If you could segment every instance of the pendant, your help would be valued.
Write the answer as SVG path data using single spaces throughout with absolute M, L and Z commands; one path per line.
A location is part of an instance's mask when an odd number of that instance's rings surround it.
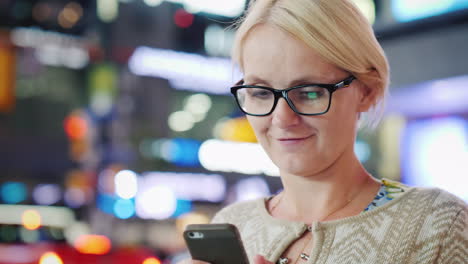
M 285 257 L 280 257 L 280 258 L 277 262 L 277 264 L 287 264 L 289 263 L 289 259 Z
M 308 261 L 310 258 L 310 256 L 304 253 L 301 253 L 300 256 L 300 258 L 306 261 Z

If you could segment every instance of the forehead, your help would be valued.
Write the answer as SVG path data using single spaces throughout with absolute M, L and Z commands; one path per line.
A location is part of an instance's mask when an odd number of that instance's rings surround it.
M 260 24 L 251 29 L 244 39 L 242 54 L 242 66 L 246 79 L 252 76 L 273 82 L 281 80 L 286 81 L 299 78 L 304 79 L 306 77 L 316 81 L 327 81 L 336 80 L 336 76 L 340 75 L 342 72 L 339 68 L 323 59 L 319 53 L 291 34 L 275 26 L 267 24 Z

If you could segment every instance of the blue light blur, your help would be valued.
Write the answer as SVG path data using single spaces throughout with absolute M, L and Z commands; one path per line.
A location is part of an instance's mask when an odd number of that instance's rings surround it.
M 199 150 L 201 145 L 200 141 L 192 139 L 177 138 L 175 139 L 169 140 L 162 146 L 161 153 L 164 159 L 178 166 L 183 167 L 196 167 L 200 166 L 198 155 Z
M 127 219 L 135 215 L 135 199 L 121 199 L 114 195 L 108 195 L 101 193 L 99 193 L 96 200 L 97 206 L 102 212 L 109 214 L 114 215 L 118 218 L 123 219 Z
M 178 199 L 177 201 L 176 210 L 171 217 L 175 218 L 192 211 L 192 202 L 188 200 L 180 200 Z
M 27 198 L 27 190 L 25 184 L 17 182 L 5 182 L 0 188 L 0 195 L 3 202 L 9 204 L 14 204 L 19 203 L 23 201 Z
M 412 0 L 392 0 L 392 9 L 395 19 L 400 22 L 407 22 L 428 17 L 440 15 L 451 12 L 468 8 L 468 0 L 422 0 L 418 1 Z
M 108 195 L 101 193 L 100 192 L 97 196 L 96 200 L 97 206 L 100 210 L 108 214 L 114 214 L 114 210 L 115 198 L 113 195 Z
M 118 199 L 114 204 L 113 209 L 115 216 L 121 219 L 127 219 L 131 217 L 135 214 L 135 208 L 134 201 L 131 199 Z

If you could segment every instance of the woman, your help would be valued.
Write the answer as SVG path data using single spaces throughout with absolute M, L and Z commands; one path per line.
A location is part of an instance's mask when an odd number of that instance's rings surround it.
M 355 155 L 353 148 L 359 123 L 363 120 L 365 112 L 375 116 L 386 95 L 389 71 L 385 56 L 368 22 L 349 0 L 257 0 L 252 3 L 237 32 L 233 57 L 244 73 L 244 78 L 231 90 L 254 130 L 259 142 L 279 169 L 284 190 L 274 197 L 231 205 L 217 214 L 212 222 L 227 222 L 237 225 L 250 261 L 257 264 L 267 263 L 468 263 L 468 208 L 461 200 L 442 190 L 413 188 L 395 182 L 374 179 L 364 168 Z

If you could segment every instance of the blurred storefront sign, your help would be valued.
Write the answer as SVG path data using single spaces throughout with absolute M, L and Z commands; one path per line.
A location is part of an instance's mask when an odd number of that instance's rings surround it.
M 431 116 L 433 115 L 450 114 L 468 112 L 468 75 L 459 76 L 442 79 L 423 82 L 405 87 L 401 87 L 393 93 L 387 105 L 387 113 L 395 113 L 402 114 L 409 117 Z
M 75 216 L 72 210 L 68 208 L 62 207 L 45 206 L 25 205 L 0 205 L 0 224 L 24 224 L 23 214 L 26 212 L 31 211 L 38 215 L 41 220 L 40 225 L 47 226 L 61 227 L 63 228 L 69 226 L 75 222 Z
M 129 61 L 129 68 L 135 75 L 156 77 L 169 80 L 171 86 L 177 89 L 216 94 L 229 94 L 229 87 L 239 79 L 241 75 L 239 70 L 233 65 L 229 59 L 222 58 L 208 57 L 192 53 L 179 52 L 171 50 L 159 49 L 147 47 L 138 47 L 134 52 Z
M 226 195 L 226 183 L 223 176 L 215 174 L 185 173 L 169 172 L 147 172 L 137 176 L 133 171 L 123 170 L 116 174 L 114 178 L 115 186 L 115 193 L 111 193 L 99 192 L 97 196 L 97 206 L 101 211 L 121 219 L 127 219 L 136 216 L 143 219 L 156 219 L 160 220 L 170 218 L 174 218 L 192 211 L 192 201 L 214 202 L 216 203 L 224 200 Z M 130 186 L 123 186 L 126 184 Z
M 16 59 L 15 50 L 13 46 L 9 42 L 9 35 L 0 33 L 0 112 L 8 112 L 12 111 L 15 104 L 15 95 L 14 88 L 15 90 L 16 70 Z
M 89 54 L 87 49 L 87 45 L 85 40 L 81 38 L 61 33 L 43 30 L 35 28 L 16 28 L 12 30 L 12 41 L 14 45 L 23 48 L 35 48 L 35 56 L 40 63 L 51 66 L 61 66 L 72 69 L 82 69 L 86 67 L 90 60 Z
M 226 183 L 223 176 L 216 174 L 188 173 L 166 172 L 147 172 L 142 174 L 139 182 L 140 190 L 146 189 L 150 189 L 154 186 L 164 186 L 173 191 L 175 196 L 179 199 L 194 201 L 220 202 L 225 198 L 226 192 Z M 208 193 L 207 190 L 211 190 Z
M 253 143 L 225 141 L 215 139 L 211 139 L 204 142 L 201 146 L 199 152 L 199 156 L 200 162 L 205 169 L 212 171 L 234 172 L 253 175 L 264 174 L 270 176 L 279 176 L 279 170 L 273 163 L 259 144 Z M 223 152 L 223 156 L 219 154 Z

